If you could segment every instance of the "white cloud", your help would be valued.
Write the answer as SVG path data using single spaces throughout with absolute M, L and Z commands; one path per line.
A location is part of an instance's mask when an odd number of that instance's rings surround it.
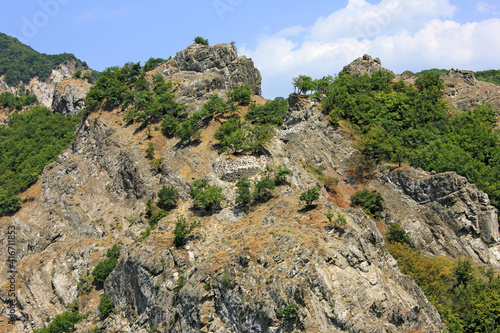
M 242 53 L 253 58 L 263 77 L 263 89 L 265 97 L 284 96 L 290 92 L 289 83 L 294 76 L 305 74 L 315 77 L 338 73 L 342 67 L 361 55 L 367 53 L 380 58 L 384 67 L 399 73 L 407 69 L 414 70 L 436 67 L 444 68 L 483 69 L 498 67 L 497 56 L 500 52 L 500 19 L 492 19 L 476 22 L 461 24 L 452 19 L 456 9 L 448 0 L 417 0 L 413 1 L 393 0 L 382 0 L 378 5 L 372 5 L 363 0 L 349 0 L 348 5 L 325 18 L 321 17 L 309 28 L 295 27 L 286 28 L 274 35 L 265 35 L 260 37 L 254 50 L 242 48 Z M 299 41 L 296 36 L 305 32 L 304 38 Z M 295 36 L 293 42 L 290 36 Z
M 479 1 L 476 5 L 476 8 L 478 12 L 485 14 L 490 14 L 497 15 L 498 13 L 497 9 L 496 11 L 496 6 L 487 2 L 483 1 Z

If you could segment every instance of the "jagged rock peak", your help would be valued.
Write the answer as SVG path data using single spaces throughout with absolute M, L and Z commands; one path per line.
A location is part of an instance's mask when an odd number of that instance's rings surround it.
M 443 75 L 445 79 L 449 78 L 451 79 L 455 79 L 462 80 L 470 85 L 476 85 L 477 81 L 473 72 L 471 71 L 465 71 L 451 68 L 447 73 Z
M 55 87 L 51 106 L 54 111 L 64 114 L 70 114 L 72 115 L 77 114 L 84 108 L 86 96 L 92 85 L 85 80 L 81 79 L 67 79 L 57 84 Z
M 170 80 L 179 84 L 176 94 L 179 101 L 194 106 L 194 108 L 200 107 L 200 101 L 206 100 L 211 95 L 215 93 L 222 95 L 227 91 L 241 85 L 247 84 L 252 87 L 254 94 L 261 95 L 261 84 L 262 78 L 260 73 L 251 59 L 244 56 L 238 56 L 237 50 L 234 45 L 225 43 L 212 46 L 196 44 L 192 44 L 185 49 L 177 53 L 175 57 L 153 71 L 153 74 L 158 73 L 162 74 L 166 80 Z
M 344 67 L 342 71 L 356 77 L 367 74 L 370 75 L 376 71 L 381 70 L 392 73 L 392 72 L 382 67 L 380 59 L 378 58 L 373 59 L 369 54 L 365 54 Z

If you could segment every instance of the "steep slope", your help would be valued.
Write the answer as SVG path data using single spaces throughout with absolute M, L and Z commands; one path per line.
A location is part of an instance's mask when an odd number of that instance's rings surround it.
M 7 329 L 14 332 L 29 332 L 44 325 L 78 298 L 82 312 L 91 312 L 76 328 L 80 333 L 102 326 L 102 332 L 146 332 L 153 329 L 162 332 L 329 332 L 367 331 L 372 332 L 440 332 L 444 330 L 439 314 L 410 277 L 403 275 L 387 249 L 376 222 L 360 209 L 349 208 L 348 197 L 358 189 L 377 189 L 386 199 L 384 220 L 388 223 L 400 222 L 411 232 L 414 243 L 435 254 L 472 255 L 475 259 L 499 265 L 495 255 L 498 238 L 497 211 L 490 206 L 486 195 L 454 174 L 432 175 L 412 169 L 379 172 L 375 180 L 366 184 L 356 183 L 345 164 L 354 152 L 351 139 L 325 119 L 314 101 L 292 96 L 285 122 L 266 146 L 267 154 L 259 156 L 219 155 L 212 136 L 220 122 L 214 119 L 204 127 L 200 143 L 188 144 L 166 138 L 153 129 L 149 138 L 138 123 L 123 127 L 121 111 L 98 111 L 86 119 L 78 129 L 74 143 L 46 168 L 38 183 L 29 190 L 35 198 L 14 215 L 0 220 L 3 231 L 12 226 L 16 232 L 16 286 L 14 299 L 4 287 L 0 293 L 3 310 L 0 318 L 5 321 L 12 300 L 17 321 Z M 175 94 L 196 111 L 214 91 L 222 94 L 240 84 L 249 84 L 260 94 L 260 75 L 249 58 L 238 57 L 234 45 L 223 44 L 212 47 L 194 44 L 154 71 L 179 84 Z M 261 179 L 268 164 L 294 170 L 286 184 L 275 189 L 270 200 L 258 205 L 247 214 L 234 205 L 235 183 L 242 178 Z M 143 242 L 138 241 L 149 224 L 145 211 L 148 202 L 165 185 L 173 186 L 180 194 L 179 206 L 165 217 Z M 220 186 L 226 199 L 220 210 L 210 215 L 193 210 L 189 192 L 193 180 L 201 178 Z M 102 290 L 81 291 L 86 279 L 110 247 L 117 242 L 122 248 L 118 265 L 107 279 Z M 300 193 L 317 185 L 319 176 L 337 178 L 336 193 L 330 194 L 321 185 L 319 205 L 307 208 L 299 201 Z M 176 220 L 181 217 L 202 222 L 183 247 L 177 248 L 173 243 Z M 115 311 L 101 323 L 96 308 L 103 291 L 111 296 Z M 164 158 L 161 168 L 152 167 L 144 153 L 150 142 L 157 156 Z M 346 226 L 332 227 L 325 215 L 329 209 L 345 216 Z M 3 264 L 1 285 L 9 287 L 9 266 Z M 1 251 L 0 260 L 7 263 L 8 253 Z M 8 238 L 3 237 L 3 247 L 7 247 Z

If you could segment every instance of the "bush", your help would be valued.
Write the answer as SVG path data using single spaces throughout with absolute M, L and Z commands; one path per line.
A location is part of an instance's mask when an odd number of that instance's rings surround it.
M 146 152 L 146 158 L 151 159 L 155 158 L 154 157 L 155 152 L 154 148 L 153 143 L 150 142 L 148 145 L 148 147 L 145 152 Z
M 252 197 L 251 195 L 250 188 L 251 184 L 248 178 L 245 177 L 236 183 L 236 192 L 238 195 L 235 200 L 235 203 L 240 205 L 244 208 L 245 212 L 248 212 Z
M 178 119 L 171 115 L 166 115 L 161 124 L 161 129 L 163 134 L 167 137 L 173 137 L 179 125 L 179 123 Z
M 194 42 L 197 44 L 205 45 L 209 45 L 208 39 L 205 39 L 199 36 L 198 36 L 194 38 Z
M 235 152 L 242 150 L 246 147 L 246 133 L 242 128 L 240 120 L 236 117 L 230 117 L 226 122 L 219 126 L 219 127 L 214 134 L 214 138 L 218 140 L 221 147 L 221 151 L 225 151 L 229 148 L 232 148 Z
M 223 287 L 226 288 L 230 287 L 232 282 L 233 277 L 230 275 L 228 271 L 224 270 L 224 272 L 220 278 L 220 282 Z
M 276 186 L 280 186 L 285 184 L 286 182 L 286 176 L 290 176 L 293 175 L 293 171 L 292 170 L 283 168 L 281 165 L 279 165 L 275 173 L 275 179 L 274 177 L 275 184 Z
M 109 294 L 110 293 L 105 293 L 100 296 L 100 302 L 98 306 L 98 308 L 100 315 L 100 319 L 103 320 L 107 318 L 113 311 L 114 310 L 114 306 L 111 298 Z
M 253 193 L 253 197 L 255 201 L 265 202 L 272 198 L 272 192 L 270 191 L 274 190 L 275 186 L 275 181 L 269 178 L 270 177 L 266 177 L 261 180 L 255 184 L 255 188 Z
M 380 216 L 380 212 L 383 210 L 382 203 L 384 201 L 382 197 L 379 193 L 375 191 L 371 191 L 363 190 L 364 191 L 359 191 L 354 194 L 351 198 L 351 204 L 354 206 L 358 206 L 362 207 L 365 212 L 372 217 L 376 217 Z
M 176 205 L 176 204 L 179 199 L 179 194 L 177 190 L 171 186 L 163 186 L 161 190 L 158 192 L 159 202 L 159 206 L 165 209 L 173 209 Z
M 279 97 L 272 101 L 267 101 L 264 105 L 260 106 L 256 106 L 255 104 L 251 104 L 248 111 L 245 115 L 245 119 L 250 122 L 254 124 L 265 124 L 275 126 L 281 126 L 288 110 L 288 101 Z
M 252 93 L 252 89 L 250 85 L 243 85 L 241 86 L 235 87 L 232 91 L 228 92 L 227 95 L 230 99 L 230 100 L 238 103 L 244 105 L 246 105 L 250 103 L 250 97 Z
M 220 207 L 220 203 L 225 199 L 222 194 L 222 190 L 219 186 L 213 185 L 209 186 L 207 181 L 197 180 L 193 183 L 193 187 L 189 193 L 192 198 L 194 202 L 193 205 L 195 209 L 207 211 L 212 211 L 217 209 Z
M 13 214 L 14 213 L 18 211 L 21 207 L 20 198 L 12 193 L 7 191 L 4 191 L 0 192 L 0 216 Z
M 306 206 L 311 206 L 313 201 L 318 200 L 319 198 L 319 188 L 315 187 L 314 187 L 305 191 L 301 194 L 299 199 L 300 201 L 304 201 L 306 204 Z
M 386 238 L 388 242 L 397 242 L 401 243 L 410 244 L 410 238 L 409 236 L 403 228 L 397 223 L 394 223 L 390 225 L 387 235 L 386 233 Z
M 71 311 L 67 311 L 55 316 L 51 323 L 45 328 L 40 329 L 33 332 L 36 333 L 67 333 L 76 331 L 75 325 L 86 316 L 75 312 Z
M 190 225 L 183 216 L 182 216 L 177 219 L 174 231 L 175 238 L 174 239 L 174 244 L 177 248 L 183 245 L 185 241 L 185 239 L 194 229 L 194 228 L 202 226 L 199 220 L 193 221 Z
M 285 306 L 284 306 L 278 310 L 277 316 L 278 318 L 282 318 L 286 321 L 290 321 L 297 317 L 297 311 L 298 305 L 296 304 L 289 304 Z
M 107 251 L 106 255 L 108 259 L 101 260 L 95 267 L 91 274 L 94 276 L 94 281 L 98 288 L 102 288 L 106 279 L 109 275 L 115 268 L 117 264 L 120 251 L 120 246 L 115 244 L 112 248 Z

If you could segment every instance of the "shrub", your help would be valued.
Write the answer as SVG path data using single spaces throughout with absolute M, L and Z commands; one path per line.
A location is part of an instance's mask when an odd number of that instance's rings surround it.
M 161 129 L 163 134 L 167 137 L 173 137 L 179 125 L 179 123 L 178 119 L 171 115 L 166 115 L 161 124 Z
M 365 190 L 359 191 L 354 194 L 351 198 L 351 204 L 354 206 L 358 206 L 362 207 L 365 212 L 369 215 L 373 217 L 378 217 L 383 209 L 382 205 L 383 199 L 379 192 L 374 191 L 370 191 Z
M 197 44 L 205 45 L 209 45 L 208 39 L 205 39 L 199 36 L 198 36 L 194 38 L 194 42 Z
M 246 145 L 246 135 L 245 130 L 242 129 L 240 120 L 236 117 L 230 118 L 218 128 L 214 134 L 214 138 L 218 140 L 221 147 L 221 151 L 225 151 L 229 148 L 233 148 L 235 152 L 244 149 Z
M 401 243 L 410 244 L 410 238 L 409 236 L 403 228 L 397 223 L 394 223 L 390 225 L 387 235 L 386 233 L 386 238 L 388 242 L 397 242 Z
M 293 319 L 297 317 L 297 311 L 298 305 L 296 304 L 289 304 L 285 306 L 284 306 L 278 310 L 277 318 L 282 318 L 287 321 L 293 320 Z
M 75 325 L 86 316 L 77 312 L 67 311 L 55 316 L 51 323 L 45 328 L 40 329 L 33 332 L 36 333 L 67 333 L 76 331 Z
M 255 104 L 251 104 L 248 111 L 245 115 L 245 119 L 250 122 L 254 124 L 266 124 L 276 126 L 280 126 L 283 122 L 287 112 L 288 108 L 288 101 L 282 98 L 277 98 L 272 101 L 267 101 L 264 105 L 260 106 L 256 106 Z
M 313 201 L 318 200 L 319 198 L 319 188 L 315 187 L 314 187 L 305 191 L 301 194 L 299 199 L 300 201 L 304 201 L 306 204 L 306 206 L 311 206 Z
M 293 175 L 293 171 L 292 170 L 283 168 L 281 165 L 279 165 L 275 173 L 275 179 L 274 179 L 276 187 L 277 186 L 284 185 L 286 182 L 286 176 L 291 175 L 289 176 Z
M 191 189 L 189 193 L 192 198 L 194 202 L 193 205 L 195 209 L 203 210 L 205 211 L 214 210 L 220 207 L 220 203 L 225 199 L 222 194 L 222 190 L 219 186 L 213 185 L 209 186 L 207 181 L 196 180 L 193 184 L 194 187 Z
M 275 186 L 275 181 L 269 178 L 270 177 L 266 177 L 261 180 L 255 184 L 255 188 L 253 193 L 253 197 L 255 201 L 265 202 L 272 198 L 272 194 L 271 191 L 274 190 Z
M 196 227 L 200 227 L 201 225 L 200 221 L 196 220 L 189 224 L 183 216 L 181 216 L 176 220 L 176 225 L 174 231 L 175 238 L 174 239 L 174 244 L 177 248 L 183 245 L 185 241 L 185 239 Z
M 95 282 L 98 288 L 102 288 L 106 279 L 109 275 L 114 269 L 116 267 L 118 258 L 120 253 L 120 247 L 116 243 L 112 248 L 108 249 L 106 255 L 108 259 L 101 260 L 95 267 L 92 273 Z
M 146 158 L 151 159 L 155 158 L 154 157 L 155 152 L 154 149 L 153 143 L 150 142 L 148 145 L 148 147 L 145 152 L 146 152 Z
M 336 188 L 339 182 L 339 180 L 338 178 L 330 177 L 326 177 L 324 185 L 325 189 L 330 193 L 334 193 L 336 192 Z
M 251 202 L 252 197 L 251 195 L 250 188 L 251 184 L 248 178 L 245 177 L 236 183 L 236 192 L 238 195 L 235 200 L 236 205 L 237 204 L 241 204 L 241 205 L 247 213 Z
M 252 93 L 252 89 L 250 85 L 246 84 L 248 85 L 244 85 L 236 87 L 231 91 L 227 93 L 227 95 L 230 99 L 230 100 L 238 103 L 244 105 L 246 105 L 250 103 L 250 97 Z
M 176 287 L 173 289 L 174 293 L 178 293 L 187 283 L 188 280 L 183 276 L 181 274 L 178 279 L 176 283 Z
M 220 278 L 220 282 L 223 287 L 227 288 L 231 286 L 232 280 L 233 278 L 225 269 L 224 272 Z
M 159 206 L 165 209 L 173 209 L 176 205 L 176 204 L 179 199 L 179 194 L 177 190 L 171 186 L 163 186 L 161 190 L 158 192 L 159 202 Z
M 114 310 L 114 306 L 111 298 L 109 294 L 110 293 L 105 293 L 100 296 L 100 302 L 98 306 L 98 308 L 100 315 L 100 319 L 103 320 L 107 318 L 113 311 Z
M 162 166 L 164 161 L 164 158 L 163 157 L 154 159 L 150 162 L 151 167 L 158 172 L 160 172 L 162 170 Z

